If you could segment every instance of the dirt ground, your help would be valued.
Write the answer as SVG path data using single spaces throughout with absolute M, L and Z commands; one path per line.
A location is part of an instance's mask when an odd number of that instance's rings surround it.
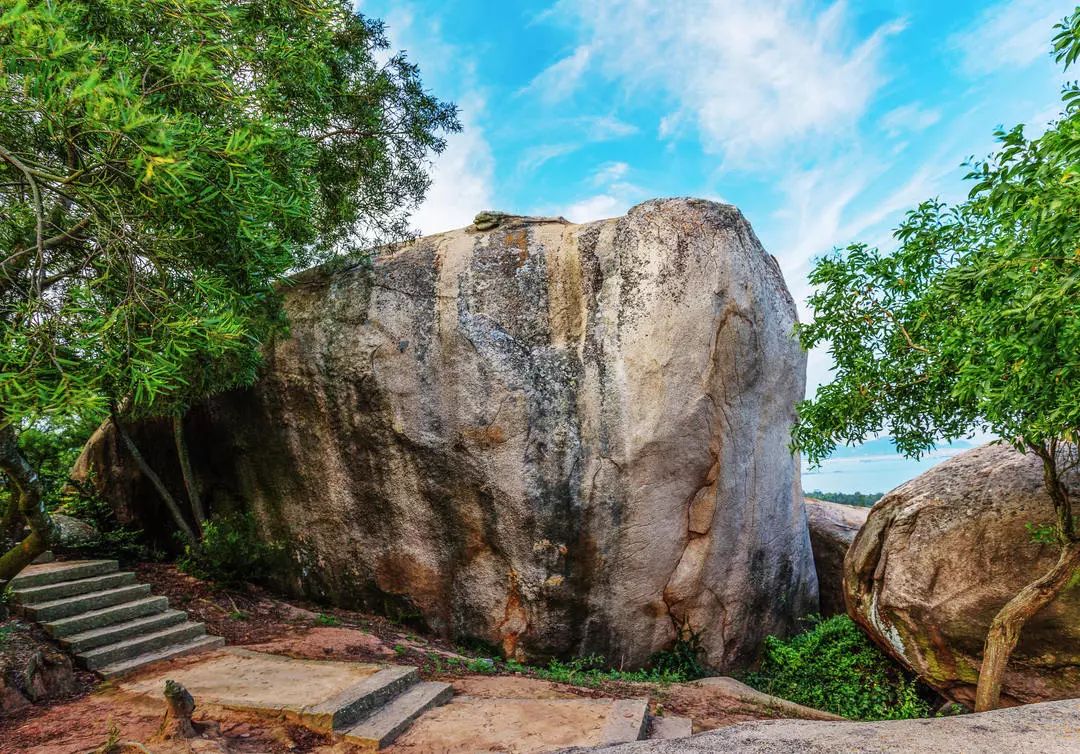
M 381 617 L 358 612 L 321 607 L 298 600 L 285 600 L 257 587 L 219 588 L 181 573 L 172 565 L 147 564 L 136 567 L 140 579 L 151 584 L 154 593 L 168 595 L 171 605 L 188 611 L 192 618 L 206 623 L 208 632 L 225 637 L 230 645 L 299 658 L 411 664 L 418 666 L 424 679 L 452 682 L 457 696 L 476 700 L 527 699 L 531 704 L 508 705 L 504 715 L 526 718 L 548 702 L 572 715 L 590 715 L 590 705 L 558 705 L 555 701 L 650 698 L 652 713 L 692 717 L 695 733 L 743 721 L 773 718 L 775 711 L 736 700 L 718 690 L 692 684 L 668 685 L 609 683 L 595 689 L 548 682 L 519 674 L 478 674 L 437 659 L 468 657 L 450 643 L 418 634 Z M 155 742 L 147 749 L 157 754 L 285 753 L 348 754 L 352 748 L 286 722 L 272 723 L 225 710 L 197 709 L 195 717 L 209 726 L 206 735 L 195 744 L 155 740 L 165 712 L 163 701 L 121 693 L 116 683 L 83 684 L 76 697 L 27 709 L 15 717 L 0 721 L 0 751 L 4 753 L 80 754 L 97 750 L 119 754 L 138 748 L 101 748 L 111 737 L 122 741 Z M 413 733 L 400 739 L 394 750 L 411 753 L 430 750 L 420 734 L 424 726 L 416 726 Z M 200 661 L 198 655 L 157 665 L 150 672 L 184 667 Z M 463 705 L 443 707 L 442 718 L 469 714 Z

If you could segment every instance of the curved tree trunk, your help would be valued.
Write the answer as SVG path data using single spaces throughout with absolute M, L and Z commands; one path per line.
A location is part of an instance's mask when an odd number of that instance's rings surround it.
M 52 523 L 42 501 L 43 489 L 39 476 L 23 456 L 18 447 L 16 434 L 13 428 L 9 425 L 0 429 L 0 469 L 5 473 L 12 485 L 11 504 L 30 528 L 30 533 L 18 544 L 0 557 L 0 580 L 10 580 L 48 548 L 52 537 Z
M 173 437 L 185 487 L 191 506 L 197 529 L 201 535 L 205 520 L 205 513 L 202 503 L 197 481 L 192 470 L 189 453 L 183 430 L 183 417 L 180 413 L 172 416 L 172 423 Z
M 1001 609 L 992 622 L 986 638 L 976 694 L 975 711 L 979 712 L 994 709 L 999 705 L 1003 678 L 1008 661 L 1019 639 L 1020 633 L 1025 623 L 1053 600 L 1070 582 L 1080 567 L 1080 542 L 1074 542 L 1062 548 L 1058 561 L 1050 571 L 1021 590 Z
M 160 478 L 148 464 L 124 426 L 119 417 L 117 411 L 113 410 L 111 414 L 112 421 L 121 439 L 141 471 L 152 483 L 169 510 L 179 531 L 189 544 L 195 544 L 197 539 L 192 529 L 184 517 L 179 505 Z

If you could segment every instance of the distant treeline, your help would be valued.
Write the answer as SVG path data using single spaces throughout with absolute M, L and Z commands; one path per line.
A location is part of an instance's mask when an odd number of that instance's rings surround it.
M 884 494 L 883 492 L 873 493 L 868 493 L 856 492 L 852 493 L 832 492 L 824 492 L 817 490 L 804 494 L 808 497 L 838 503 L 869 507 L 878 501 Z

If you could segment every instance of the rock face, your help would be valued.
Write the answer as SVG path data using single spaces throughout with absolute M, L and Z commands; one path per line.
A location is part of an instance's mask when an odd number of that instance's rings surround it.
M 816 607 L 817 592 L 796 460 L 787 450 L 795 403 L 803 396 L 805 356 L 791 335 L 797 313 L 777 266 L 736 208 L 699 200 L 656 200 L 637 206 L 624 217 L 576 226 L 560 220 L 505 217 L 488 232 L 472 227 L 415 241 L 380 254 L 374 264 L 311 270 L 296 277 L 285 298 L 292 335 L 269 348 L 266 376 L 252 389 L 219 398 L 189 414 L 186 428 L 201 489 L 216 510 L 242 505 L 254 510 L 265 535 L 288 543 L 297 558 L 296 589 L 313 596 L 417 619 L 447 636 L 479 638 L 520 659 L 597 652 L 615 663 L 635 666 L 672 643 L 683 624 L 702 634 L 710 663 L 722 670 L 752 661 L 764 636 L 790 632 L 796 619 Z M 80 463 L 122 508 L 155 497 L 107 431 L 96 438 Z M 165 428 L 141 427 L 138 440 L 153 463 L 180 489 Z
M 787 720 L 740 723 L 686 738 L 667 741 L 645 741 L 614 746 L 567 750 L 608 754 L 697 754 L 726 752 L 742 754 L 830 754 L 836 752 L 871 754 L 940 754 L 944 752 L 962 752 L 966 754 L 1072 754 L 1080 750 L 1080 729 L 1075 722 L 1080 716 L 1080 700 L 1067 700 L 944 718 L 875 722 L 830 722 Z
M 865 523 L 870 509 L 865 507 L 840 504 L 806 497 L 805 501 L 810 537 L 819 586 L 821 614 L 826 617 L 846 613 L 843 586 L 843 565 L 846 554 L 857 533 Z
M 889 493 L 875 505 L 849 551 L 845 564 L 845 590 L 854 615 L 879 644 L 947 697 L 972 706 L 986 632 L 994 615 L 1019 589 L 1049 569 L 1057 559 L 1056 545 L 1035 543 L 1026 525 L 1045 523 L 1053 518 L 1053 506 L 1042 485 L 1041 463 L 1032 455 L 1023 455 L 1004 445 L 990 445 L 960 454 Z M 1003 703 L 1027 703 L 1080 696 L 1080 588 L 1067 590 L 1026 624 L 1006 672 L 1003 689 Z

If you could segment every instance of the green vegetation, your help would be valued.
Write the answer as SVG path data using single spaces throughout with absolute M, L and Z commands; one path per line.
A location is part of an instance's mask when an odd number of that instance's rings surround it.
M 317 625 L 325 627 L 335 627 L 340 625 L 340 621 L 335 615 L 321 613 L 313 620 Z
M 428 652 L 426 656 L 429 669 L 435 673 L 451 672 L 464 672 L 487 675 L 503 673 L 513 673 L 558 683 L 594 688 L 613 682 L 630 682 L 664 684 L 683 682 L 703 677 L 706 673 L 699 663 L 697 650 L 685 648 L 655 655 L 649 668 L 633 671 L 626 671 L 610 668 L 602 655 L 592 655 L 566 661 L 552 660 L 544 667 L 523 664 L 514 660 L 501 660 L 488 657 L 448 657 L 436 652 Z M 687 652 L 693 652 L 692 661 Z
M 428 162 L 445 144 L 442 135 L 458 128 L 455 108 L 425 93 L 417 69 L 401 55 L 388 55 L 383 24 L 354 13 L 346 0 L 266 0 L 252 4 L 214 0 L 18 0 L 0 9 L 0 425 L 0 469 L 14 494 L 15 516 L 32 529 L 24 544 L 0 556 L 0 578 L 10 578 L 47 546 L 51 535 L 40 475 L 24 454 L 18 435 L 42 422 L 97 421 L 110 415 L 125 447 L 157 489 L 178 532 L 194 544 L 206 515 L 189 468 L 181 418 L 190 404 L 213 393 L 249 384 L 258 372 L 261 344 L 285 330 L 278 286 L 290 272 L 322 260 L 358 254 L 374 242 L 408 235 L 408 213 L 429 187 Z M 172 417 L 188 511 L 147 465 L 123 423 L 146 416 Z
M 819 490 L 805 493 L 806 497 L 837 503 L 856 506 L 871 507 L 884 496 L 884 492 L 872 493 L 867 493 L 857 492 L 851 493 L 829 492 L 823 492 Z
M 768 637 L 760 669 L 748 675 L 745 681 L 759 690 L 801 704 L 857 720 L 882 720 L 927 717 L 931 712 L 928 702 L 920 695 L 916 681 L 873 645 L 862 630 L 849 617 L 840 615 L 823 620 L 812 619 L 808 630 L 788 640 Z
M 828 345 L 836 363 L 834 379 L 800 407 L 792 444 L 817 463 L 841 444 L 855 444 L 880 431 L 891 435 L 899 451 L 917 457 L 939 443 L 984 430 L 1041 459 L 1051 509 L 1046 510 L 1061 554 L 1053 568 L 1019 591 L 993 619 L 986 639 L 976 698 L 978 712 L 998 706 L 1005 669 L 1025 623 L 1066 587 L 1080 567 L 1080 541 L 1065 475 L 1080 467 L 1080 245 L 1080 85 L 1074 82 L 1064 88 L 1061 118 L 1040 137 L 1027 139 L 1022 126 L 997 133 L 1000 149 L 985 160 L 971 163 L 969 178 L 975 183 L 967 200 L 952 207 L 931 199 L 909 213 L 894 235 L 898 246 L 888 254 L 858 243 L 818 261 L 811 275 L 813 320 L 798 329 L 806 348 Z M 1080 57 L 1080 12 L 1080 7 L 1056 28 L 1054 55 L 1067 68 Z
M 281 571 L 285 564 L 285 549 L 280 543 L 263 541 L 259 536 L 255 519 L 250 513 L 229 515 L 205 521 L 202 538 L 199 543 L 186 545 L 184 554 L 178 561 L 178 568 L 194 576 L 227 585 L 248 581 L 260 582 Z

